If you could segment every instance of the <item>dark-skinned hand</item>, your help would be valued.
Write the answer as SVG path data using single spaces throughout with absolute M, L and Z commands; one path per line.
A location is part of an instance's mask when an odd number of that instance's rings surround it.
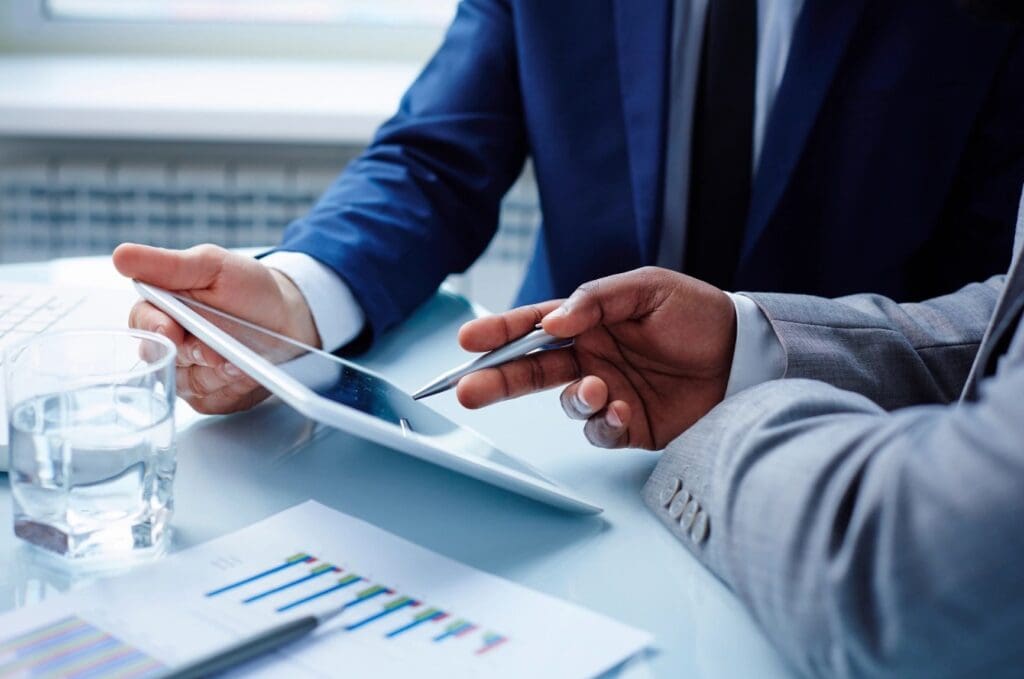
M 735 342 L 736 320 L 733 302 L 723 291 L 696 279 L 664 269 L 649 267 L 584 284 L 565 301 L 550 301 L 469 322 L 460 329 L 459 340 L 464 349 L 477 352 L 489 351 L 530 332 L 538 323 L 556 338 L 575 338 L 574 346 L 530 355 L 498 367 L 482 370 L 464 377 L 457 386 L 457 398 L 467 408 L 480 408 L 500 401 L 563 385 L 561 404 L 568 417 L 585 421 L 585 436 L 599 447 L 662 449 L 723 399 L 727 387 Z

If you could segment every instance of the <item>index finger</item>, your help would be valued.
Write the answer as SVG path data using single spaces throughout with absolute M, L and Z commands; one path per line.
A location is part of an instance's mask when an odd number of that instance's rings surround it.
M 502 346 L 531 332 L 547 314 L 562 305 L 560 299 L 517 308 L 507 312 L 467 322 L 460 329 L 458 339 L 463 349 L 474 352 L 483 352 L 492 350 Z

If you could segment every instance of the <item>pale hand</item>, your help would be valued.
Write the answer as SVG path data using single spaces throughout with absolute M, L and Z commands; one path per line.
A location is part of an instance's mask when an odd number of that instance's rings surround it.
M 113 253 L 113 264 L 122 275 L 174 292 L 182 293 L 225 312 L 314 346 L 320 347 L 320 340 L 309 308 L 302 294 L 287 276 L 262 264 L 257 260 L 211 245 L 203 245 L 184 250 L 169 250 L 134 244 L 122 244 Z M 203 413 L 227 413 L 248 409 L 268 396 L 268 392 L 186 331 L 169 316 L 148 302 L 140 301 L 132 309 L 129 320 L 130 327 L 156 332 L 170 338 L 178 348 L 176 380 L 178 392 L 196 410 Z
M 510 363 L 467 375 L 457 385 L 457 396 L 464 407 L 475 408 L 568 383 L 561 396 L 562 407 L 570 418 L 587 420 L 584 430 L 589 441 L 601 447 L 662 449 L 724 398 L 735 344 L 736 320 L 733 303 L 724 292 L 693 278 L 664 269 L 649 267 L 584 284 L 563 302 L 557 300 L 511 310 L 506 313 L 469 322 L 460 331 L 459 340 L 464 349 L 480 352 L 492 350 L 531 331 L 538 322 L 552 336 L 575 339 L 573 347 L 533 354 Z

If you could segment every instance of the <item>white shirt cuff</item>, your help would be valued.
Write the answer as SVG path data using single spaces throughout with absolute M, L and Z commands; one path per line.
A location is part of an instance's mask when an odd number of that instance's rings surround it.
M 355 299 L 348 285 L 330 268 L 306 254 L 287 251 L 276 251 L 261 259 L 262 263 L 281 272 L 293 281 L 303 295 L 309 307 L 324 350 L 333 351 L 347 344 L 360 333 L 365 323 L 364 312 Z
M 736 340 L 731 370 L 726 393 L 726 398 L 759 384 L 783 377 L 786 370 L 786 358 L 784 349 L 769 321 L 753 300 L 743 295 L 728 293 L 734 304 L 737 319 Z

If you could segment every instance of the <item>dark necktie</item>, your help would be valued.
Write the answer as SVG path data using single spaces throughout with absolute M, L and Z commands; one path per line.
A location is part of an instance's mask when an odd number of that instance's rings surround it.
M 751 195 L 755 82 L 757 51 L 757 0 L 710 0 L 694 116 L 688 221 L 684 267 L 686 273 L 726 289 L 731 288 L 741 250 Z

